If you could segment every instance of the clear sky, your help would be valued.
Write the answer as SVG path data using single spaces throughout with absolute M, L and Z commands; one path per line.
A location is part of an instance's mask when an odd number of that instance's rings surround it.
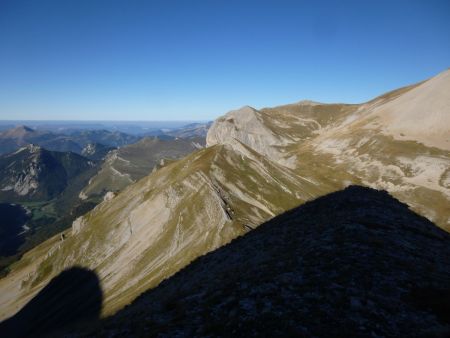
M 325 102 L 363 102 L 391 89 L 425 79 L 450 67 L 450 0 L 398 1 L 276 1 L 190 0 L 132 1 L 61 0 L 49 1 L 0 0 L 0 119 L 131 120 L 199 120 L 212 119 L 232 109 L 248 104 L 258 108 L 309 99 Z

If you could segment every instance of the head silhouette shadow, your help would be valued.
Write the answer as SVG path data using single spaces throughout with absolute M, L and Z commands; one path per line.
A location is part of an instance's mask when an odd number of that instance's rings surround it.
M 73 267 L 62 272 L 54 278 L 27 304 L 15 315 L 0 324 L 0 337 L 29 337 L 42 336 L 61 329 L 65 327 L 96 320 L 99 318 L 102 307 L 103 294 L 98 277 L 93 271 L 83 268 L 77 267 Z

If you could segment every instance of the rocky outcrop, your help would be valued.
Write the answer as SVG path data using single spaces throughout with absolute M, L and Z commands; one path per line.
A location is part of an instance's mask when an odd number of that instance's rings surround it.
M 111 151 L 115 149 L 114 147 L 107 146 L 97 143 L 89 143 L 82 149 L 81 154 L 82 155 L 92 160 L 100 160 L 104 159 L 107 154 Z
M 72 224 L 72 234 L 75 235 L 81 232 L 82 228 L 85 226 L 85 222 L 83 218 L 84 217 L 78 217 Z
M 246 106 L 240 109 L 232 111 L 214 121 L 208 132 L 206 140 L 208 147 L 217 144 L 228 144 L 233 146 L 237 141 L 248 146 L 261 154 L 268 156 L 270 158 L 279 159 L 280 155 L 276 147 L 288 144 L 282 137 L 282 135 L 277 135 L 265 125 L 258 111 L 252 107 Z

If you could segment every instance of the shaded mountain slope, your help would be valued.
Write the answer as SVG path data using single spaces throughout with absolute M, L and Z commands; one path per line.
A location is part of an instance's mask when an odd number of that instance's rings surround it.
M 89 213 L 75 221 L 71 231 L 66 231 L 62 242 L 59 235 L 25 254 L 21 261 L 14 265 L 9 276 L 0 280 L 0 316 L 4 317 L 15 312 L 54 276 L 74 264 L 97 271 L 105 292 L 104 315 L 116 311 L 131 301 L 141 293 L 176 272 L 198 256 L 217 248 L 239 235 L 254 228 L 266 220 L 315 196 L 323 194 L 321 187 L 297 175 L 288 169 L 266 159 L 261 155 L 243 145 L 238 152 L 228 146 L 216 145 L 196 152 L 159 170 L 126 188 L 114 198 L 99 205 Z
M 77 267 L 74 267 L 64 271 L 52 280 L 45 288 L 17 314 L 12 318 L 0 323 L 0 336 L 10 338 L 33 337 L 41 337 L 60 328 L 78 324 L 87 322 L 98 319 L 101 311 L 102 301 L 102 293 L 100 282 L 95 274 L 91 271 Z
M 9 256 L 15 254 L 18 248 L 24 242 L 24 238 L 20 234 L 24 232 L 24 226 L 29 218 L 26 208 L 25 210 L 21 205 L 5 203 L 0 203 L 0 213 L 1 217 L 0 222 L 0 256 Z
M 139 297 L 135 302 L 82 336 L 118 337 L 123 336 L 193 337 L 198 336 L 318 336 L 323 337 L 378 336 L 430 336 L 450 334 L 450 235 L 422 217 L 410 211 L 408 207 L 383 192 L 356 186 L 352 186 L 344 190 L 325 196 L 283 214 L 262 225 L 257 229 L 233 241 L 228 245 L 200 258 L 156 288 Z

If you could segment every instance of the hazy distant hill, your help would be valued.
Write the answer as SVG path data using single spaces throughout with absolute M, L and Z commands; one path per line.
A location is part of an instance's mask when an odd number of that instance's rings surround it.
M 78 152 L 82 149 L 77 143 L 62 135 L 58 135 L 47 131 L 37 131 L 25 126 L 19 126 L 17 127 L 0 132 L 0 154 L 12 152 L 28 144 L 35 144 L 44 146 L 49 149 L 53 150 Z
M 195 123 L 189 124 L 181 128 L 171 131 L 166 132 L 165 134 L 176 137 L 188 138 L 193 137 L 206 137 L 208 131 L 212 124 L 212 122 L 209 122 L 205 123 Z
M 107 146 L 116 147 L 122 146 L 133 143 L 138 141 L 141 137 L 134 135 L 132 135 L 117 131 L 99 130 L 84 130 L 80 131 L 75 131 L 69 133 L 70 138 L 76 142 L 84 147 L 88 144 L 93 143 L 97 143 L 102 144 Z
M 77 131 L 73 131 L 70 135 L 51 132 L 43 130 L 35 130 L 25 126 L 18 126 L 18 127 L 0 132 L 0 154 L 12 152 L 28 144 L 36 144 L 49 150 L 58 151 L 70 151 L 81 154 L 84 148 L 89 144 L 101 144 L 105 146 L 112 147 L 121 146 L 138 141 L 140 137 L 127 134 L 115 131 L 99 130 Z

